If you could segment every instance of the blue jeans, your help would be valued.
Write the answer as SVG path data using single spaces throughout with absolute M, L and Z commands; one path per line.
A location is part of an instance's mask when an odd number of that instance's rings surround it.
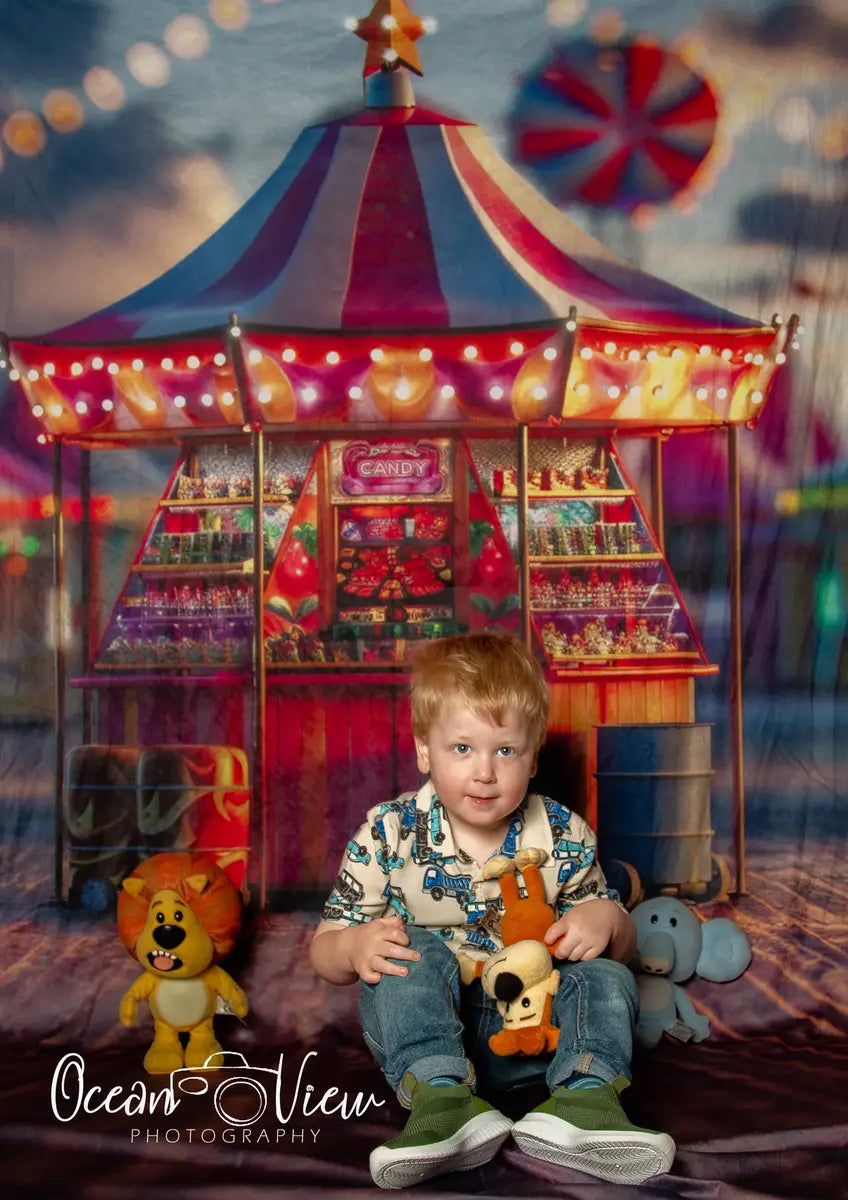
M 628 967 L 608 959 L 554 963 L 560 971 L 560 984 L 553 1003 L 553 1021 L 561 1029 L 557 1051 L 533 1057 L 496 1055 L 489 1049 L 488 1038 L 503 1026 L 494 1000 L 484 993 L 478 979 L 468 987 L 460 984 L 458 959 L 437 936 L 422 927 L 407 926 L 411 946 L 422 954 L 419 961 L 402 962 L 410 970 L 407 976 L 383 975 L 376 985 L 362 983 L 359 1006 L 365 1041 L 403 1106 L 410 1107 L 410 1096 L 401 1083 L 407 1070 L 419 1081 L 447 1075 L 463 1080 L 490 1099 L 543 1081 L 551 1091 L 577 1073 L 591 1074 L 611 1083 L 619 1074 L 629 1078 L 633 1028 L 638 1016 L 638 996 L 634 978 Z

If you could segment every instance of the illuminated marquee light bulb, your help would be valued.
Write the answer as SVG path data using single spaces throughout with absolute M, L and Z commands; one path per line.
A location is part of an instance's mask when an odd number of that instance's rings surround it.
M 752 361 L 754 365 L 760 365 L 763 363 L 764 359 L 763 355 L 760 353 L 756 353 L 753 358 Z
M 355 32 L 358 28 L 360 23 L 358 18 L 353 17 L 346 17 L 343 23 L 344 28 L 350 32 Z
M 384 357 L 384 353 L 382 349 L 378 347 L 375 348 L 370 351 L 370 357 L 372 361 L 377 362 L 381 361 Z
M 59 418 L 62 414 L 62 405 L 57 403 L 52 405 L 51 404 L 49 411 L 51 416 Z
M 721 352 L 721 358 L 725 361 L 730 361 L 733 356 L 733 351 L 728 348 L 724 348 Z
M 451 399 L 455 397 L 455 388 L 449 384 L 445 384 L 440 389 L 440 396 L 444 399 Z
M 219 366 L 224 366 L 227 361 L 227 356 L 222 352 L 217 352 L 213 357 L 213 361 L 214 365 Z
M 136 358 L 132 360 L 132 370 L 139 372 L 144 369 L 144 361 L 140 358 Z
M 388 30 L 396 28 L 398 23 L 395 17 L 390 14 L 388 14 L 381 19 L 381 25 L 383 29 Z
M 628 352 L 628 360 L 632 362 L 640 361 L 641 356 L 640 351 L 633 349 Z
M 117 363 L 113 362 L 109 362 L 107 369 L 108 373 L 112 375 L 117 375 L 120 369 Z
M 753 356 L 751 352 L 747 352 L 744 356 L 744 361 L 747 365 L 752 362 Z
M 553 347 L 549 347 L 544 350 L 543 355 L 544 358 L 549 361 L 553 361 L 557 359 L 558 353 L 557 349 Z
M 593 356 L 593 350 L 589 347 L 583 347 L 580 352 L 580 357 L 585 360 L 590 360 Z
M 589 391 L 589 386 L 585 383 L 580 383 L 575 387 L 575 391 L 577 395 L 582 397 L 587 395 Z
M 273 397 L 273 391 L 271 387 L 268 386 L 264 386 L 259 389 L 257 396 L 258 402 L 263 405 L 269 403 Z
M 424 347 L 419 350 L 418 357 L 421 362 L 430 362 L 433 358 L 433 351 L 428 347 Z
M 705 387 L 701 387 L 696 390 L 696 398 L 699 400 L 704 401 L 708 398 L 709 394 L 709 389 Z
M 782 365 L 787 361 L 787 357 L 785 353 L 779 352 L 775 357 L 775 363 L 778 365 Z
M 296 351 L 292 348 L 285 348 L 281 355 L 282 361 L 290 363 L 296 360 Z
M 477 358 L 479 353 L 478 348 L 473 345 L 468 345 L 463 349 L 463 354 L 466 359 L 473 360 Z
M 231 337 L 236 338 L 241 337 L 241 328 L 237 325 L 231 326 L 229 331 Z
M 331 351 L 326 354 L 326 363 L 334 365 L 340 363 L 340 356 L 338 352 L 334 351 Z
M 612 385 L 607 390 L 608 397 L 611 399 L 615 399 L 619 398 L 621 394 L 621 390 L 618 386 Z
M 525 348 L 522 342 L 515 340 L 510 345 L 510 353 L 514 356 L 518 356 L 524 353 Z
M 651 349 L 647 351 L 645 356 L 647 361 L 656 361 L 659 357 L 657 349 Z
M 107 397 L 108 398 L 103 399 L 101 406 L 104 411 L 109 412 L 113 411 L 114 407 L 114 403 L 112 399 Z
M 698 352 L 700 356 L 709 356 L 712 352 L 712 346 L 704 344 L 700 347 Z
M 38 434 L 36 439 L 38 443 L 43 445 L 47 443 L 47 438 L 45 434 L 41 433 Z
M 423 29 L 426 34 L 434 34 L 438 28 L 438 24 L 436 19 L 431 17 L 424 17 L 421 22 Z
M 577 327 L 577 323 L 574 319 L 569 319 L 565 325 L 566 330 L 570 332 L 574 332 Z
M 349 398 L 353 400 L 359 400 L 362 396 L 362 388 L 356 385 L 354 385 L 349 388 L 348 393 Z
M 83 372 L 83 368 L 82 363 L 78 362 L 73 362 L 70 369 L 71 376 L 80 376 Z
M 174 365 L 173 359 L 169 357 L 164 357 L 161 361 L 160 365 L 163 370 L 169 371 L 173 369 Z
M 35 369 L 30 369 L 27 373 L 27 379 L 32 382 L 36 381 L 39 377 L 39 372 Z
M 33 415 L 37 418 L 41 418 L 44 414 L 44 409 L 42 405 L 36 403 L 31 410 Z
M 547 388 L 542 385 L 537 385 L 532 388 L 531 393 L 532 398 L 538 400 L 543 400 L 547 398 L 548 392 Z
M 387 64 L 391 64 L 397 61 L 399 56 L 397 51 L 391 48 L 387 48 L 383 53 L 383 59 Z
M 230 391 L 226 391 L 222 393 L 221 402 L 224 406 L 231 407 L 235 402 L 235 395 Z
M 764 397 L 762 392 L 758 390 L 751 392 L 751 400 L 753 404 L 757 405 L 762 403 Z
M 604 346 L 604 353 L 611 355 L 615 354 L 617 350 L 617 346 L 616 343 L 612 341 L 607 341 Z
M 87 403 L 83 400 L 78 400 L 75 405 L 75 411 L 81 415 L 85 415 L 88 411 L 88 407 Z
M 51 362 L 46 362 L 43 366 L 42 370 L 44 375 L 47 377 L 53 376 L 55 373 L 55 365 Z
M 104 361 L 102 357 L 98 355 L 92 358 L 91 365 L 93 369 L 98 370 L 102 369 L 104 365 Z
M 20 373 L 17 369 L 13 368 L 9 373 L 9 377 L 10 381 L 17 382 L 20 378 Z
M 493 385 L 489 390 L 489 395 L 491 399 L 498 400 L 503 399 L 504 392 L 503 388 L 498 385 Z
M 727 399 L 728 395 L 728 389 L 724 387 L 717 388 L 716 395 L 717 399 L 722 400 Z
M 142 404 L 143 408 L 148 412 L 153 413 L 156 411 L 156 401 L 151 397 L 147 397 Z
M 317 398 L 318 394 L 316 389 L 310 385 L 302 389 L 300 395 L 305 403 L 313 403 Z
M 181 409 L 185 407 L 187 403 L 186 397 L 180 394 L 174 396 L 173 403 L 175 407 Z
M 395 397 L 400 400 L 408 400 L 411 395 L 412 390 L 408 380 L 404 379 L 400 379 L 395 387 L 394 392 Z
M 189 355 L 186 360 L 188 368 L 193 370 L 197 369 L 200 365 L 200 359 L 195 355 Z
M 684 356 L 684 351 L 679 347 L 675 347 L 672 351 L 670 357 L 674 360 L 678 360 Z
M 212 394 L 207 392 L 201 396 L 201 403 L 206 407 L 211 407 L 214 402 L 214 398 Z
M 800 345 L 799 341 L 796 340 L 791 343 L 791 349 L 796 350 L 796 351 L 800 349 Z
M 261 350 L 254 348 L 249 351 L 248 358 L 249 363 L 253 364 L 257 364 L 262 361 L 263 356 Z M 191 361 L 189 359 L 189 365 L 191 365 Z

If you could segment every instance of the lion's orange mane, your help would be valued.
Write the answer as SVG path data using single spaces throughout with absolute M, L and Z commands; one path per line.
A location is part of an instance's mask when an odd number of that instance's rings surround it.
M 137 897 L 120 888 L 117 905 L 117 927 L 119 936 L 126 949 L 134 958 L 136 943 L 146 923 L 149 908 L 154 895 L 163 890 L 174 890 L 192 910 L 212 941 L 216 960 L 225 956 L 233 948 L 241 925 L 242 905 L 239 893 L 227 874 L 207 855 L 189 852 L 172 852 L 159 854 L 139 864 L 127 878 L 143 879 L 145 886 Z M 210 882 L 202 893 L 195 892 L 186 882 L 187 878 L 199 874 L 205 875 Z

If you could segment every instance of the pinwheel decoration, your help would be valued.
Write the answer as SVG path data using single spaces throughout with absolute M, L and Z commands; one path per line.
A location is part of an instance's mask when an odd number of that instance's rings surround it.
M 692 185 L 714 142 L 718 115 L 716 97 L 709 84 L 690 67 L 679 54 L 643 37 L 601 45 L 584 38 L 559 45 L 524 79 L 509 118 L 513 159 L 529 169 L 554 201 L 562 205 L 574 203 L 629 212 L 644 204 L 660 205 Z

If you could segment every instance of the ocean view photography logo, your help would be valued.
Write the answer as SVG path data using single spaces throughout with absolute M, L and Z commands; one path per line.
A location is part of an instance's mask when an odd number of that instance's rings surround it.
M 129 1131 L 130 1141 L 141 1143 L 220 1142 L 244 1145 L 316 1145 L 321 1132 L 320 1118 L 333 1117 L 347 1121 L 385 1104 L 372 1093 L 349 1093 L 334 1087 L 319 1089 L 309 1081 L 307 1069 L 318 1054 L 313 1049 L 302 1058 L 296 1077 L 285 1072 L 285 1054 L 281 1053 L 276 1067 L 254 1067 L 240 1052 L 223 1052 L 208 1059 L 209 1070 L 185 1067 L 173 1072 L 159 1090 L 138 1079 L 128 1087 L 117 1085 L 108 1089 L 87 1079 L 85 1059 L 77 1051 L 64 1055 L 54 1070 L 51 1085 L 51 1107 L 55 1119 L 65 1124 L 101 1113 L 139 1119 Z M 145 1126 L 144 1118 L 177 1118 L 164 1128 Z M 211 1124 L 213 1112 L 224 1126 Z

